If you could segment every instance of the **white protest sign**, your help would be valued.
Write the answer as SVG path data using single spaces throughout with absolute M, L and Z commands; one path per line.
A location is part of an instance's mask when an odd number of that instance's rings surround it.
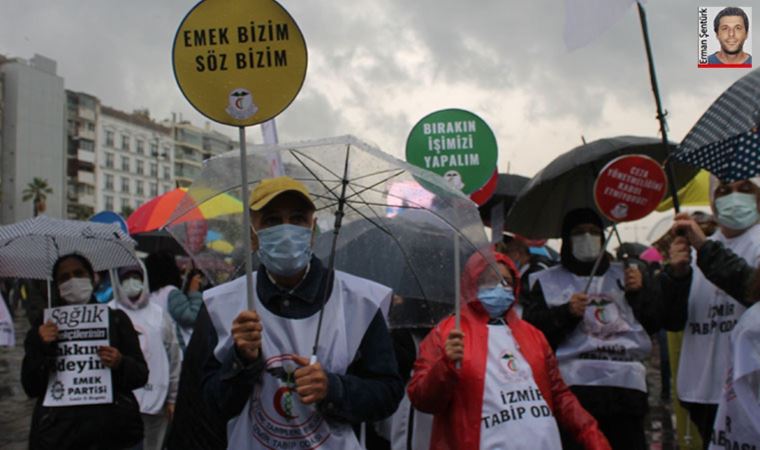
M 44 321 L 52 320 L 58 327 L 57 355 L 54 370 L 51 374 L 43 405 L 48 407 L 111 403 L 113 396 L 111 370 L 102 363 L 97 351 L 99 347 L 109 345 L 109 323 L 108 306 L 99 304 L 65 306 L 47 309 L 44 313 Z
M 15 332 L 13 320 L 8 309 L 4 299 L 0 294 L 0 346 L 4 346 L 11 347 L 15 346 Z

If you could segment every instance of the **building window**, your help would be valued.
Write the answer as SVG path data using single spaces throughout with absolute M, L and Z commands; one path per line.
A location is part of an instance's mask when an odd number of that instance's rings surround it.
M 152 197 L 156 197 L 158 194 L 158 190 L 157 183 L 153 182 L 151 182 L 150 185 L 150 196 Z
M 141 180 L 136 180 L 135 183 L 135 187 L 136 195 L 142 196 L 143 194 L 144 196 L 144 182 Z
M 107 210 L 111 211 L 114 209 L 113 206 L 113 200 L 114 200 L 112 196 L 104 196 L 104 209 Z
M 136 162 L 136 173 L 139 175 L 143 175 L 144 173 L 144 163 L 142 160 L 138 159 Z
M 87 125 L 87 130 L 90 131 L 95 131 L 95 123 L 93 122 L 89 122 L 88 120 Z
M 165 180 L 169 180 L 171 179 L 170 168 L 169 166 L 163 166 L 163 177 Z
M 165 184 L 164 186 L 163 184 L 164 192 L 164 193 L 169 192 L 171 189 L 171 185 Z
M 123 211 L 128 210 L 126 209 L 131 209 L 129 198 L 121 198 L 121 206 L 120 210 Z
M 94 151 L 94 144 L 93 142 L 88 140 L 80 139 L 79 142 L 79 148 L 83 150 L 92 151 Z
M 158 175 L 158 168 L 156 163 L 151 163 L 150 166 L 150 176 L 155 177 L 159 176 Z
M 105 164 L 106 168 L 110 168 L 109 169 L 114 167 L 114 155 L 110 153 L 107 153 L 105 154 L 106 158 Z
M 130 137 L 127 135 L 122 135 L 122 144 L 121 146 L 122 150 L 130 151 Z
M 137 139 L 136 142 L 136 150 L 137 154 L 141 155 L 144 154 L 144 141 L 140 139 Z
M 156 142 L 151 142 L 150 146 L 151 156 L 156 157 L 158 156 L 158 143 Z
M 121 192 L 125 193 L 129 193 L 130 191 L 130 183 L 128 178 L 126 177 L 121 177 Z
M 114 176 L 110 174 L 106 174 L 105 177 L 105 190 L 113 191 L 114 187 Z M 110 208 L 105 208 L 108 209 L 112 209 Z
M 122 171 L 126 172 L 130 172 L 130 158 L 125 156 L 122 156 L 121 161 Z
M 114 146 L 114 132 L 112 131 L 106 130 L 106 146 L 109 147 L 113 148 Z

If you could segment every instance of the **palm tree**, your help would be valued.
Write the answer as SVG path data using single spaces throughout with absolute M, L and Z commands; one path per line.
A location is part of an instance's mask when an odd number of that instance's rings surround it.
M 53 193 L 53 189 L 49 187 L 46 179 L 34 177 L 32 182 L 28 184 L 22 193 L 23 195 L 22 200 L 25 201 L 33 200 L 33 214 L 35 218 L 40 213 L 46 211 L 46 200 L 47 194 Z

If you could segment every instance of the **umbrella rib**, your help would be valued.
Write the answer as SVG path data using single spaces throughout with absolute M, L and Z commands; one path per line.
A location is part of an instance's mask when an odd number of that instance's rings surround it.
M 471 248 L 478 248 L 474 243 L 446 218 L 434 210 L 427 208 L 412 200 L 407 199 L 388 193 L 387 196 L 408 201 L 415 205 L 414 209 L 423 209 L 428 211 L 436 217 L 442 221 L 452 230 L 465 240 L 465 242 L 470 245 Z M 368 189 L 374 192 L 383 193 L 373 189 Z M 411 209 L 413 208 L 405 207 L 405 209 Z
M 363 186 L 357 183 L 352 183 L 351 187 L 354 192 L 354 194 L 347 196 L 346 200 L 358 195 L 361 198 L 360 194 L 373 189 L 373 188 L 390 180 L 403 174 L 406 170 L 401 170 L 401 171 L 391 176 L 379 181 L 376 183 L 368 187 Z M 361 190 L 357 192 L 352 186 L 357 186 L 361 188 Z
M 386 173 L 393 172 L 391 171 L 401 170 L 402 173 L 406 171 L 405 169 L 400 169 L 394 168 L 392 169 L 388 169 L 384 170 L 359 176 L 349 181 L 355 182 L 355 181 Z
M 334 172 L 323 164 L 318 161 L 312 157 L 308 155 L 298 151 L 294 149 L 289 150 L 294 157 L 297 154 L 301 155 L 304 158 L 308 159 L 318 166 L 325 170 L 327 172 L 335 177 L 335 180 L 342 180 L 345 178 L 340 175 Z M 297 158 L 302 165 L 304 163 L 298 158 Z M 316 179 L 316 175 L 310 171 L 315 177 Z
M 294 157 L 314 178 L 314 180 L 321 184 L 324 188 L 334 196 L 337 201 L 340 197 L 333 190 L 329 188 L 325 182 L 318 177 L 310 167 L 306 165 L 302 159 L 298 156 L 298 152 L 291 150 L 291 153 Z M 321 165 L 317 161 L 316 164 Z M 308 159 L 312 159 L 307 157 L 304 155 Z M 329 169 L 324 169 L 329 171 L 330 173 Z
M 391 208 L 399 208 L 407 210 L 427 210 L 427 208 L 414 206 L 409 206 L 393 205 L 386 203 L 373 202 L 363 201 L 358 201 L 354 200 L 353 202 L 359 204 L 369 206 L 373 206 Z

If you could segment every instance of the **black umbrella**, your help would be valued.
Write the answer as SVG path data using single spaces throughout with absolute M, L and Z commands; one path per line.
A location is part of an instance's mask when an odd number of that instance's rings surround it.
M 174 255 L 187 255 L 181 244 L 166 230 L 162 229 L 131 235 L 137 244 L 136 249 L 144 253 L 167 252 Z
M 659 139 L 630 136 L 618 137 L 602 139 L 579 146 L 559 156 L 535 175 L 524 188 L 515 201 L 507 216 L 505 229 L 529 238 L 556 238 L 561 236 L 561 226 L 563 218 L 569 211 L 579 208 L 591 208 L 599 213 L 594 201 L 593 187 L 597 174 L 609 161 L 620 156 L 630 154 L 641 154 L 649 156 L 661 163 L 666 159 L 673 144 L 666 149 Z M 683 187 L 696 173 L 697 169 L 674 163 L 675 183 L 677 188 Z
M 483 205 L 479 207 L 480 216 L 484 223 L 490 223 L 492 209 L 500 203 L 502 203 L 504 217 L 506 218 L 508 211 L 520 192 L 531 179 L 524 176 L 512 174 L 498 174 L 497 186 L 491 198 Z
M 335 250 L 335 268 L 351 274 L 372 280 L 392 288 L 399 297 L 394 300 L 389 318 L 389 324 L 391 328 L 432 326 L 445 316 L 454 312 L 455 286 L 451 279 L 455 276 L 454 257 L 454 231 L 443 229 L 433 224 L 420 222 L 414 211 L 406 211 L 393 218 L 384 217 L 367 220 L 356 220 L 342 227 Z M 332 243 L 332 233 L 323 233 L 318 236 L 314 249 L 316 255 L 326 261 L 330 254 Z M 466 261 L 472 252 L 462 247 L 460 251 L 460 261 Z
M 707 110 L 688 133 L 674 155 L 674 159 L 709 171 L 723 181 L 730 182 L 751 178 L 760 174 L 760 69 L 756 69 L 744 76 L 727 89 Z

